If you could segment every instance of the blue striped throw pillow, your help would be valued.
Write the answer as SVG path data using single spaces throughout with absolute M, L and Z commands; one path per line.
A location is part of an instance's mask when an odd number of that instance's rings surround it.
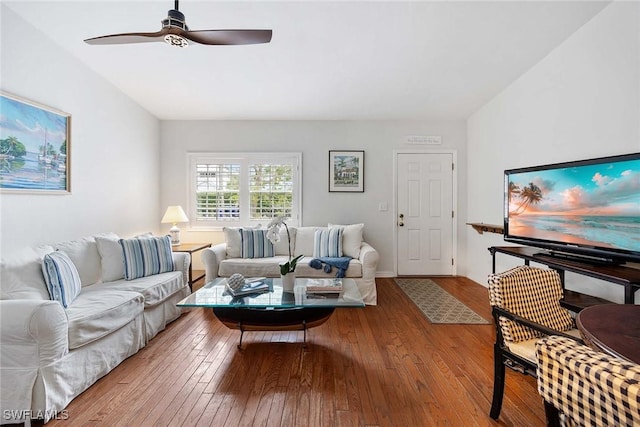
M 266 238 L 267 230 L 251 230 L 241 229 L 241 258 L 255 258 L 274 257 L 274 245 Z
M 316 258 L 323 257 L 343 257 L 342 244 L 342 236 L 343 228 L 329 228 L 327 229 L 316 230 L 314 237 L 314 252 L 313 256 Z
M 161 237 L 147 237 L 127 239 L 120 239 L 119 242 L 122 248 L 123 252 L 125 267 L 125 280 L 130 280 L 138 278 L 166 272 L 173 271 L 174 267 L 171 248 L 171 241 L 169 236 Z
M 43 256 L 42 268 L 45 281 L 51 300 L 59 301 L 65 309 L 69 306 L 81 291 L 81 281 L 77 269 L 69 257 L 64 252 L 56 251 Z

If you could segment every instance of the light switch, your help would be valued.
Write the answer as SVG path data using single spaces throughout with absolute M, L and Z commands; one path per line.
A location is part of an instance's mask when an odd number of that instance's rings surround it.
M 383 202 L 379 203 L 379 211 L 384 212 L 385 212 L 389 209 L 388 208 L 387 202 Z

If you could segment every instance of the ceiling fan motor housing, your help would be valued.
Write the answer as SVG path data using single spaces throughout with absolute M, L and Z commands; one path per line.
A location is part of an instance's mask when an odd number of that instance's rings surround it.
M 161 21 L 163 28 L 172 27 L 181 29 L 187 31 L 189 27 L 186 25 L 185 18 L 184 14 L 177 10 L 173 9 L 168 11 L 168 17 Z

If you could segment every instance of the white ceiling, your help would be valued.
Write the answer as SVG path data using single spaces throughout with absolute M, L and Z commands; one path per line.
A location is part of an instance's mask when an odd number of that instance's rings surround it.
M 125 2 L 111 1 L 3 1 L 4 4 L 160 119 L 277 119 L 344 120 L 413 119 L 465 119 L 539 61 L 605 7 L 609 2 L 589 1 L 432 1 L 428 2 L 226 1 L 182 0 L 179 5 L 191 29 L 257 28 L 274 30 L 271 44 L 243 46 L 214 46 L 192 45 L 185 49 L 173 48 L 163 43 L 107 46 L 89 46 L 82 41 L 86 38 L 123 32 L 157 31 L 168 10 L 173 8 L 174 0 Z

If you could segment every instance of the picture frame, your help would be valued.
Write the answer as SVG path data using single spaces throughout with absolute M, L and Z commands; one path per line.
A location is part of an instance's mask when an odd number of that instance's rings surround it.
M 360 150 L 329 150 L 329 192 L 364 192 L 364 151 Z
M 69 195 L 71 190 L 71 114 L 28 100 L 6 92 L 0 91 L 0 150 L 0 193 Z

